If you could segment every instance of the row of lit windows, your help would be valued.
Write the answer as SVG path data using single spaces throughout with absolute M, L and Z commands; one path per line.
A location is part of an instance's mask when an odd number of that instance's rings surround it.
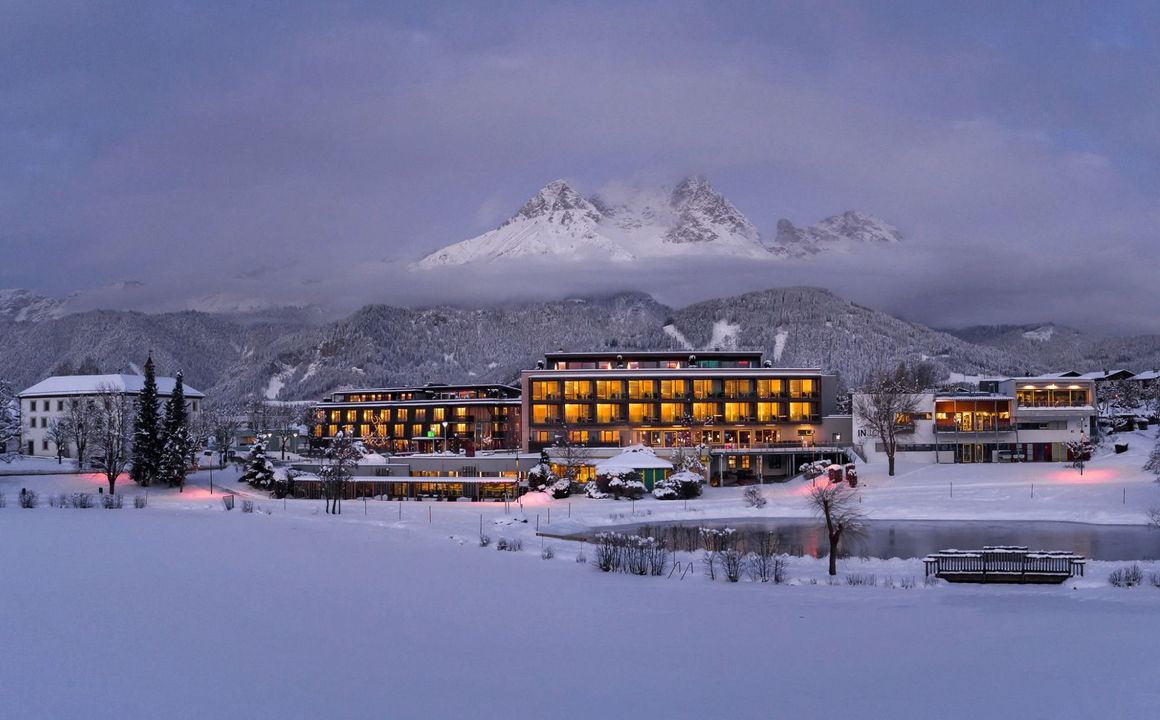
M 783 379 L 719 378 L 677 379 L 588 380 L 533 380 L 530 388 L 532 399 L 536 401 L 572 400 L 660 399 L 757 398 L 788 397 L 813 397 L 817 393 L 818 381 L 812 378 Z
M 460 406 L 448 408 L 443 407 L 419 408 L 348 409 L 344 410 L 335 409 L 327 410 L 330 422 L 354 423 L 365 422 L 377 423 L 402 422 L 423 422 L 464 421 L 477 415 L 498 417 L 508 415 L 511 408 L 507 407 L 477 406 L 471 407 Z
M 448 399 L 481 399 L 501 397 L 514 391 L 509 389 L 503 392 L 496 390 L 463 389 L 455 390 L 412 392 L 414 391 L 395 392 L 355 393 L 336 396 L 340 401 L 353 402 L 381 402 Z
M 625 406 L 609 403 L 565 403 L 561 408 L 555 405 L 533 404 L 531 410 L 531 424 L 549 424 L 562 422 L 570 424 L 637 424 L 655 422 L 670 424 L 688 424 L 720 421 L 730 423 L 755 422 L 804 421 L 817 414 L 816 403 L 804 402 L 779 403 L 775 402 L 748 402 L 640 403 L 630 402 Z
M 550 366 L 555 370 L 601 370 L 624 369 L 634 370 L 641 369 L 677 369 L 689 367 L 712 368 L 748 368 L 755 367 L 757 361 L 743 360 L 730 360 L 704 359 L 691 364 L 687 360 L 679 359 L 662 359 L 658 360 L 639 360 L 617 361 L 612 360 L 588 361 L 575 360 L 571 361 L 557 361 Z

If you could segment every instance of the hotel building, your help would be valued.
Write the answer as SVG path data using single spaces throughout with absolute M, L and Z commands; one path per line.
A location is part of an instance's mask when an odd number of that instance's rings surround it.
M 727 480 L 786 475 L 796 460 L 849 442 L 849 418 L 845 418 L 845 438 L 840 420 L 831 427 L 825 418 L 834 412 L 835 378 L 817 369 L 774 368 L 762 361 L 761 352 L 610 351 L 606 352 L 548 353 L 535 369 L 521 372 L 524 421 L 520 444 L 526 453 L 550 447 L 560 439 L 594 448 L 596 458 L 616 453 L 599 451 L 640 444 L 658 449 L 700 445 L 708 446 L 718 474 Z
M 1094 382 L 1086 377 L 1041 376 L 981 380 L 978 392 L 920 393 L 917 413 L 902 419 L 898 459 L 906 461 L 949 463 L 1020 461 L 1047 462 L 1073 459 L 1068 443 L 1090 439 L 1095 432 Z M 882 455 L 882 443 L 854 416 L 854 436 L 869 459 Z
M 500 384 L 447 385 L 432 383 L 422 386 L 408 387 L 351 389 L 335 392 L 316 406 L 320 421 L 315 430 L 316 435 L 324 441 L 347 429 L 371 447 L 393 453 L 451 451 L 461 450 L 473 454 L 476 449 L 515 449 L 519 448 L 521 407 L 519 388 Z

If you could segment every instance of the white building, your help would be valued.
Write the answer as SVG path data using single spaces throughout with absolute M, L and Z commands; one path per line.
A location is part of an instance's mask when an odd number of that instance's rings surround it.
M 918 407 L 912 416 L 900 419 L 901 429 L 897 460 L 913 462 L 956 463 L 1018 461 L 1055 462 L 1073 459 L 1068 443 L 1091 439 L 1095 431 L 1094 380 L 1087 377 L 1041 376 L 982 380 L 978 392 L 926 392 L 918 394 Z M 873 436 L 856 414 L 853 420 L 855 439 L 870 460 L 885 460 L 881 440 Z
M 144 375 L 104 375 L 53 376 L 17 394 L 21 408 L 23 431 L 22 450 L 28 455 L 44 455 L 57 456 L 57 447 L 49 437 L 49 429 L 55 420 L 65 416 L 70 400 L 94 396 L 110 389 L 135 398 L 140 394 L 144 384 Z M 183 391 L 191 418 L 200 413 L 205 394 L 183 383 Z M 155 377 L 158 393 L 163 403 L 173 394 L 176 381 L 173 377 Z M 62 454 L 67 457 L 72 457 L 66 446 Z

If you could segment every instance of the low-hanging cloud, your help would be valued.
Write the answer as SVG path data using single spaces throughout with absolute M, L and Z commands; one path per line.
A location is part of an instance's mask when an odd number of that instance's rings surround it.
M 468 5 L 398 12 L 350 4 L 249 13 L 227 6 L 142 6 L 137 13 L 34 5 L 4 12 L 0 40 L 11 41 L 19 60 L 0 109 L 0 232 L 5 250 L 0 286 L 28 286 L 61 295 L 79 289 L 90 303 L 166 309 L 201 303 L 321 303 L 346 308 L 365 302 L 465 304 L 640 288 L 673 305 L 769 286 L 809 284 L 933 325 L 1052 321 L 1118 331 L 1158 330 L 1147 260 L 1155 250 L 1160 144 L 1155 131 L 1160 94 L 1150 79 L 1157 45 L 1125 7 L 1123 24 L 999 9 L 929 8 L 898 24 L 868 6 L 752 5 L 729 8 L 667 4 L 498 9 Z M 405 265 L 438 247 L 478 234 L 514 211 L 543 184 L 563 175 L 589 193 L 611 184 L 670 184 L 689 172 L 705 173 L 769 238 L 780 216 L 804 225 L 849 208 L 871 212 L 904 230 L 903 246 L 868 255 L 750 264 L 714 260 L 691 268 L 664 262 L 628 268 L 510 265 L 414 274 Z M 130 293 L 107 289 L 126 278 L 144 281 Z

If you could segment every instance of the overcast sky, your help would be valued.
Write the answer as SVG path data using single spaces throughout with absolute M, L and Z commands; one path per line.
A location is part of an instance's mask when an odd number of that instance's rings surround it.
M 627 288 L 650 290 L 675 303 L 782 284 L 821 284 L 849 297 L 933 325 L 1039 321 L 1159 332 L 1156 256 L 1160 209 L 1160 9 L 1155 3 L 500 3 L 455 3 L 73 2 L 0 0 L 0 287 L 25 287 L 57 296 L 82 291 L 92 302 L 161 309 L 206 296 L 294 301 L 463 303 L 500 297 Z M 771 239 L 781 216 L 803 225 L 851 208 L 874 214 L 903 229 L 907 248 L 855 265 L 838 260 L 769 269 L 718 267 L 685 276 L 640 272 L 545 281 L 543 272 L 473 281 L 461 274 L 414 276 L 405 265 L 431 250 L 494 228 L 545 183 L 563 176 L 587 194 L 609 183 L 669 184 L 690 173 L 703 173 Z

